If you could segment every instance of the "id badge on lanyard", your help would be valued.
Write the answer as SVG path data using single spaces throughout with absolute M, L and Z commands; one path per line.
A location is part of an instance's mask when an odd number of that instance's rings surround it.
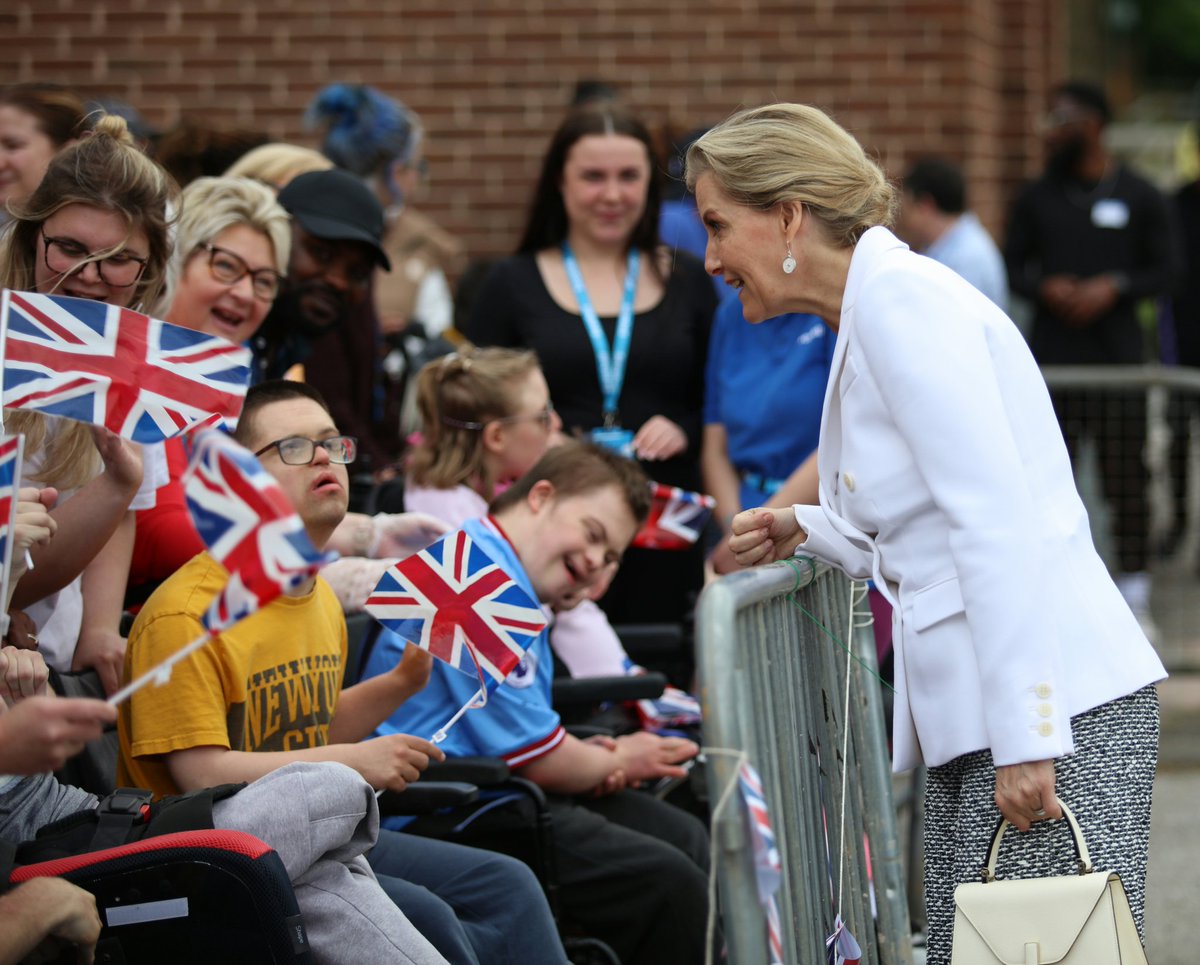
M 579 266 L 568 244 L 564 242 L 562 247 L 564 266 L 570 282 L 595 356 L 599 383 L 602 392 L 603 426 L 590 432 L 591 440 L 629 457 L 633 456 L 633 432 L 620 427 L 617 416 L 617 405 L 624 382 L 633 327 L 635 298 L 641 256 L 636 248 L 630 250 L 622 299 L 611 348 L 587 292 Z

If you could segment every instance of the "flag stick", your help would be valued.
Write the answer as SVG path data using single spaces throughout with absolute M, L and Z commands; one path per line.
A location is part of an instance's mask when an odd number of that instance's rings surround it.
M 170 679 L 173 666 L 206 644 L 210 638 L 209 634 L 205 633 L 108 698 L 107 703 L 112 706 L 117 706 L 136 692 L 151 683 L 161 686 L 166 684 Z
M 484 705 L 476 702 L 481 700 L 486 704 L 486 690 L 481 687 L 442 727 L 437 730 L 431 738 L 432 743 L 439 744 L 445 740 L 448 732 L 454 724 L 458 722 L 466 712 L 474 707 Z

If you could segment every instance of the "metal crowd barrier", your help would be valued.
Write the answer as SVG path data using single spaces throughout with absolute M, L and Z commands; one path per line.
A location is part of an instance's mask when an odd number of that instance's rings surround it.
M 1046 366 L 1041 371 L 1052 393 L 1070 400 L 1062 407 L 1067 419 L 1081 423 L 1085 436 L 1076 450 L 1076 477 L 1090 516 L 1096 545 L 1114 573 L 1121 568 L 1122 529 L 1122 491 L 1132 462 L 1133 486 L 1145 489 L 1149 516 L 1142 525 L 1149 550 L 1151 638 L 1169 671 L 1200 671 L 1200 369 L 1152 364 L 1136 366 Z M 1100 431 L 1108 435 L 1117 458 L 1107 459 L 1097 438 Z M 1121 450 L 1132 454 L 1132 459 L 1122 459 Z M 1131 440 L 1122 447 L 1121 437 Z
M 852 583 L 841 573 L 803 561 L 799 565 L 782 563 L 729 575 L 707 586 L 700 599 L 695 621 L 706 746 L 743 751 L 761 776 L 782 863 L 782 883 L 777 893 L 785 964 L 814 965 L 828 960 L 825 944 L 838 910 L 863 949 L 862 965 L 911 965 L 912 955 L 900 840 L 897 833 L 880 685 L 874 676 L 875 644 L 865 597 L 852 615 Z M 751 844 L 742 807 L 734 800 L 717 815 L 713 826 L 724 933 L 732 965 L 762 965 L 769 961 L 764 911 L 759 902 Z M 737 758 L 715 752 L 707 765 L 710 799 L 715 802 L 736 777 Z M 849 720 L 844 713 L 848 656 L 837 641 L 851 645 L 859 661 L 850 662 Z M 842 901 L 835 907 L 834 892 L 845 846 Z M 843 767 L 849 767 L 845 802 L 842 798 Z M 844 842 L 839 840 L 843 803 L 846 808 Z M 847 759 L 842 760 L 846 726 L 850 730 Z M 867 867 L 869 863 L 874 887 L 873 902 Z

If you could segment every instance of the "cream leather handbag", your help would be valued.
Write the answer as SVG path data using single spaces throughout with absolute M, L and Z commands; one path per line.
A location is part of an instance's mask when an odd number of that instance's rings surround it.
M 1080 827 L 1068 807 L 1060 802 L 1074 838 L 1078 861 L 1078 874 L 1022 880 L 996 880 L 995 870 L 1000 843 L 1009 822 L 1002 820 L 993 838 L 980 883 L 960 884 L 955 891 L 955 916 L 951 965 L 1146 965 L 1146 959 L 1119 875 L 1094 871 Z

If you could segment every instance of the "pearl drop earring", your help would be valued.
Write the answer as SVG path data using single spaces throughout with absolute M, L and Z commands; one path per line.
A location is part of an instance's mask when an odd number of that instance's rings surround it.
M 798 265 L 794 258 L 789 245 L 787 248 L 787 254 L 782 263 L 782 269 L 784 273 L 789 275 L 793 273 Z

